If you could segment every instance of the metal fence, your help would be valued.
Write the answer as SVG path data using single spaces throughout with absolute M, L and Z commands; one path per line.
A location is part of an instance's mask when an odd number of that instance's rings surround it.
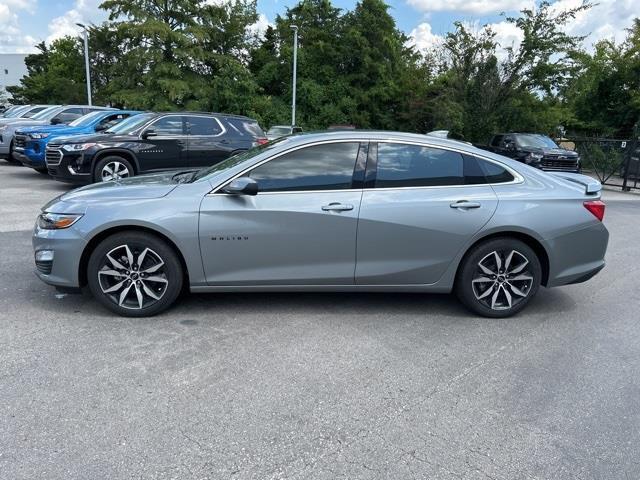
M 581 157 L 583 172 L 595 176 L 602 184 L 617 187 L 625 191 L 640 189 L 640 142 L 636 131 L 631 139 L 581 138 L 568 139 L 563 143 L 566 148 L 575 149 Z

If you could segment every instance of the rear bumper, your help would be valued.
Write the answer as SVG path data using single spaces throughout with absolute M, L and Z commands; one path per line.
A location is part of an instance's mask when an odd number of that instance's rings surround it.
M 600 221 L 588 227 L 560 236 L 548 241 L 550 256 L 550 268 L 547 286 L 552 287 L 584 282 L 590 279 L 605 267 L 605 255 L 608 243 L 609 233 L 606 228 Z

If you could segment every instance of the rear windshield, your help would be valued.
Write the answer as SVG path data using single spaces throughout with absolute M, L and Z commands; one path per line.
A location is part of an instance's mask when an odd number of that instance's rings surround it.
M 229 118 L 229 117 L 225 120 L 230 124 L 232 128 L 238 132 L 243 135 L 249 135 L 253 137 L 264 137 L 265 135 L 263 130 L 259 125 L 257 121 L 249 119 L 239 118 Z

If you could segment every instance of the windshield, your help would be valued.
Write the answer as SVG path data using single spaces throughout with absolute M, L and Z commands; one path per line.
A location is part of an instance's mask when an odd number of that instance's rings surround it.
M 291 129 L 290 127 L 282 126 L 273 126 L 275 127 L 271 127 L 268 131 L 267 134 L 274 134 L 285 135 L 291 133 Z
M 210 167 L 199 170 L 192 178 L 191 181 L 196 181 L 209 175 L 229 169 L 243 162 L 269 150 L 283 142 L 290 141 L 292 137 L 282 137 L 267 143 L 259 145 L 248 150 L 228 158 Z
M 100 117 L 104 115 L 104 111 L 95 111 L 80 117 L 68 124 L 73 127 L 80 126 L 86 126 L 91 124 L 95 119 Z
M 141 114 L 130 117 L 126 119 L 105 131 L 105 133 L 116 134 L 125 134 L 130 133 L 134 131 L 139 128 L 153 118 L 154 118 L 155 114 L 150 113 L 148 114 Z
M 550 138 L 543 135 L 518 135 L 517 139 L 519 146 L 524 147 L 547 148 L 559 148 Z
M 50 106 L 52 107 L 48 107 L 41 111 L 37 114 L 32 117 L 35 120 L 47 120 L 54 116 L 62 109 L 60 106 Z
M 6 110 L 2 116 L 8 118 L 12 118 L 19 117 L 23 112 L 27 111 L 30 107 L 26 106 L 14 106 Z

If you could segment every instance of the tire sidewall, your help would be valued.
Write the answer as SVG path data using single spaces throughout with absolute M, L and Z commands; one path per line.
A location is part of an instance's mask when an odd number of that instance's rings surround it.
M 93 173 L 93 177 L 94 183 L 100 183 L 104 180 L 102 180 L 101 172 L 105 165 L 108 163 L 116 161 L 126 165 L 130 173 L 129 177 L 135 176 L 135 172 L 133 166 L 130 161 L 118 155 L 107 155 L 96 162 Z
M 160 238 L 152 234 L 141 232 L 121 232 L 106 238 L 94 249 L 90 256 L 87 267 L 87 278 L 89 288 L 92 294 L 100 303 L 113 312 L 119 315 L 129 317 L 145 317 L 155 315 L 167 309 L 175 302 L 182 290 L 184 275 L 182 266 L 178 257 L 173 248 Z M 124 244 L 140 244 L 153 250 L 165 261 L 166 273 L 169 283 L 163 297 L 152 305 L 141 310 L 124 308 L 119 306 L 103 293 L 98 280 L 98 270 L 106 253 L 114 248 Z
M 455 292 L 462 303 L 473 312 L 482 316 L 493 318 L 504 318 L 514 315 L 522 310 L 537 293 L 542 279 L 542 270 L 539 258 L 530 246 L 518 239 L 505 237 L 501 237 L 485 241 L 472 248 L 463 259 L 456 280 Z M 472 287 L 472 280 L 475 274 L 478 263 L 488 254 L 495 250 L 504 250 L 513 249 L 523 254 L 529 260 L 531 272 L 534 278 L 533 283 L 526 298 L 508 310 L 494 310 L 481 304 L 475 297 Z

